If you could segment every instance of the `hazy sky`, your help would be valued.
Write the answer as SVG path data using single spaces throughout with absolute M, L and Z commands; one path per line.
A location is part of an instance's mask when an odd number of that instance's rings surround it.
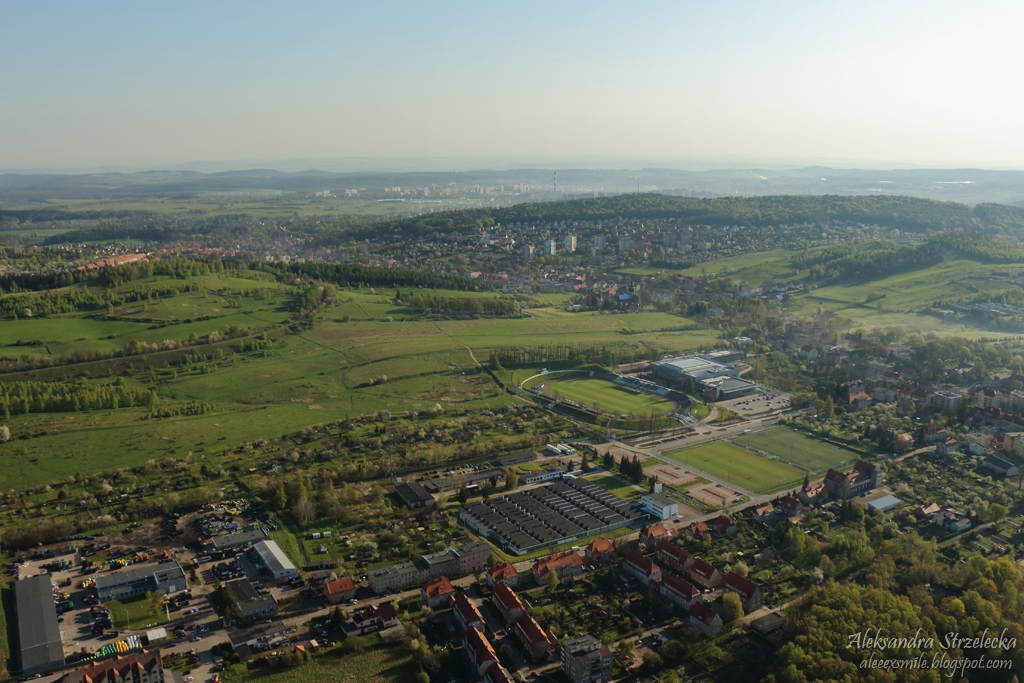
M 297 158 L 514 158 L 524 163 L 588 157 L 828 161 L 850 165 L 959 165 L 1024 168 L 1024 90 L 1019 81 L 1024 58 L 1024 2 L 597 2 L 321 2 L 139 2 L 0 0 L 0 168 L 69 168 L 124 164 L 154 167 L 196 160 L 268 160 Z

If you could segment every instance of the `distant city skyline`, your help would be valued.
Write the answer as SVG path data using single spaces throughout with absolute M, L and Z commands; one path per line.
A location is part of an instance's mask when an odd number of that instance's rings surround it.
M 1024 168 L 1024 135 L 1018 121 L 1024 98 L 1014 80 L 1016 66 L 1024 61 L 1024 46 L 1016 35 L 1024 10 L 1016 3 L 865 2 L 845 4 L 794 2 L 717 5 L 689 2 L 626 5 L 614 3 L 349 3 L 179 2 L 164 4 L 52 2 L 5 4 L 5 39 L 0 45 L 0 92 L 4 101 L 0 130 L 0 170 L 40 171 L 245 168 L 387 170 L 552 167 L 780 168 L 816 165 L 869 168 L 957 167 Z

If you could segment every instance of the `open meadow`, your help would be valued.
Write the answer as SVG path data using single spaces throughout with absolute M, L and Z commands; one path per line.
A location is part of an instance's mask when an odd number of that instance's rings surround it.
M 320 683 L 328 681 L 336 683 L 404 683 L 414 680 L 416 673 L 411 654 L 407 649 L 395 646 L 369 649 L 356 654 L 342 655 L 339 648 L 314 655 L 307 661 L 295 667 L 274 670 L 258 669 L 246 670 L 244 664 L 229 667 L 220 678 L 226 683 Z
M 784 489 L 801 482 L 804 475 L 802 471 L 783 463 L 760 456 L 751 451 L 726 441 L 720 441 L 667 452 L 664 456 L 701 471 L 756 493 L 767 493 Z
M 818 474 L 826 471 L 830 468 L 839 469 L 856 458 L 856 454 L 852 452 L 785 427 L 776 427 L 754 433 L 741 435 L 733 438 L 734 442 L 754 450 L 764 451 L 788 463 L 805 470 L 812 474 Z

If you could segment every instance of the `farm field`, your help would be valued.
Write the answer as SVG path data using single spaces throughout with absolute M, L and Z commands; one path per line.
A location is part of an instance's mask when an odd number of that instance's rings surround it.
M 327 681 L 335 683 L 404 683 L 415 679 L 415 670 L 412 664 L 412 656 L 409 651 L 400 647 L 376 647 L 357 654 L 342 656 L 338 649 L 313 656 L 309 661 L 296 667 L 270 671 L 259 669 L 243 672 L 239 671 L 244 665 L 231 666 L 222 675 L 223 683 L 248 683 L 258 681 L 262 683 L 317 683 Z
M 767 430 L 735 437 L 733 441 L 744 446 L 769 453 L 789 463 L 805 469 L 813 474 L 824 472 L 831 468 L 838 469 L 856 458 L 856 454 L 841 448 L 784 427 L 776 427 Z
M 642 495 L 642 493 L 615 477 L 607 475 L 586 480 L 612 493 L 620 498 L 626 499 L 638 497 Z
M 1006 265 L 990 265 L 957 258 L 926 268 L 865 282 L 847 282 L 825 285 L 798 295 L 791 300 L 791 309 L 798 315 L 814 315 L 819 308 L 835 312 L 842 318 L 851 320 L 854 328 L 900 329 L 905 331 L 922 333 L 933 332 L 942 335 L 955 335 L 973 339 L 982 337 L 993 339 L 1012 335 L 987 330 L 940 318 L 925 312 L 938 300 L 968 296 L 984 290 L 1007 288 L 1015 285 L 1005 278 L 995 275 L 993 271 L 1006 271 Z M 867 298 L 881 295 L 885 297 L 868 302 Z
M 746 449 L 726 441 L 719 441 L 698 446 L 670 451 L 663 455 L 681 463 L 757 493 L 766 493 L 783 489 L 801 481 L 804 475 L 802 471 L 788 465 L 762 457 Z
M 554 382 L 545 386 L 547 392 L 606 411 L 621 414 L 636 414 L 642 411 L 652 410 L 659 414 L 668 412 L 674 407 L 672 403 L 659 397 L 631 390 L 600 379 L 568 379 Z

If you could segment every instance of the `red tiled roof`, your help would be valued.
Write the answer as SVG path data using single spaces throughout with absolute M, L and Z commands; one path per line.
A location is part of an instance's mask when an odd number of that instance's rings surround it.
M 611 552 L 615 549 L 611 541 L 606 538 L 602 537 L 597 539 L 596 539 L 587 546 L 586 550 L 593 555 Z
M 474 660 L 478 666 L 481 663 L 489 660 L 497 662 L 497 656 L 489 640 L 477 629 L 469 629 L 465 635 L 465 647 L 472 651 Z
M 690 569 L 691 572 L 700 576 L 706 579 L 710 579 L 716 570 L 715 567 L 706 561 L 699 557 L 695 557 L 694 562 Z
M 743 598 L 748 599 L 752 597 L 758 588 L 757 584 L 742 576 L 734 572 L 729 572 L 726 576 L 724 582 L 725 587 L 732 589 L 739 593 Z
M 543 643 L 551 646 L 551 641 L 548 635 L 534 618 L 524 613 L 516 622 L 516 629 L 524 641 L 531 646 L 539 645 Z
M 423 587 L 423 591 L 426 597 L 429 598 L 450 594 L 454 592 L 454 588 L 448 579 L 442 576 L 438 578 L 429 580 Z
M 707 625 L 712 625 L 717 614 L 710 606 L 703 602 L 696 602 L 690 609 L 690 615 L 695 617 Z
M 579 554 L 575 551 L 569 550 L 549 556 L 538 561 L 533 566 L 533 570 L 540 575 L 546 574 L 549 569 L 557 569 L 564 566 L 571 565 L 582 565 L 583 561 Z
M 625 562 L 634 566 L 642 572 L 646 576 L 651 576 L 659 571 L 659 567 L 651 560 L 635 551 L 631 551 L 626 556 L 624 560 Z
M 139 680 L 139 675 L 132 676 L 132 671 L 139 671 L 143 670 L 150 674 L 161 668 L 160 652 L 156 651 L 144 651 L 140 653 L 118 657 L 85 667 L 81 669 L 82 683 L 112 683 L 116 680 L 122 680 L 129 677 Z
M 669 574 L 662 579 L 662 585 L 669 588 L 674 592 L 687 599 L 691 600 L 700 596 L 700 591 L 687 581 L 674 574 Z
M 662 524 L 658 523 L 659 524 L 653 524 L 643 529 L 640 535 L 642 539 L 653 539 L 667 537 L 670 535 L 669 533 Z
M 672 542 L 667 540 L 662 540 L 658 545 L 656 549 L 657 553 L 665 556 L 671 560 L 681 565 L 686 563 L 690 557 L 690 553 L 681 547 Z
M 484 622 L 483 617 L 475 603 L 464 594 L 461 594 L 454 602 L 453 608 L 461 617 L 464 624 L 470 624 L 476 622 Z
M 499 610 L 507 614 L 517 607 L 523 608 L 523 604 L 514 591 L 504 584 L 497 584 L 493 592 L 492 597 L 499 607 Z
M 326 587 L 327 593 L 331 595 L 355 590 L 355 584 L 352 578 L 346 576 L 327 582 Z
M 518 573 L 514 566 L 508 562 L 503 562 L 492 567 L 487 573 L 492 582 L 500 582 L 513 577 L 517 577 Z

